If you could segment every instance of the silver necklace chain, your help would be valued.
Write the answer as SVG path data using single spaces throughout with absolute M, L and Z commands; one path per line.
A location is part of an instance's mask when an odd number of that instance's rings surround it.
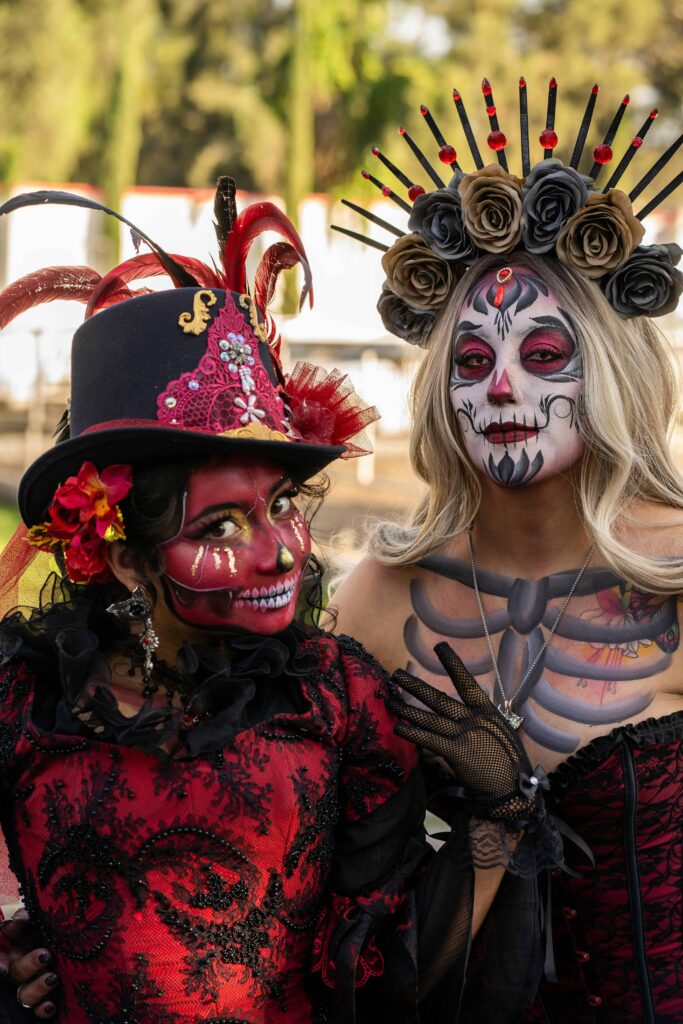
M 482 602 L 477 574 L 472 536 L 472 524 L 467 529 L 467 535 L 474 591 L 490 657 L 493 667 L 502 702 L 498 705 L 498 709 L 514 729 L 519 729 L 524 718 L 514 712 L 512 705 L 530 677 L 551 643 L 561 620 L 589 564 L 594 552 L 594 545 L 592 545 L 549 631 L 544 632 L 544 642 L 533 661 L 525 673 L 519 685 L 511 697 L 507 698 L 500 674 Z

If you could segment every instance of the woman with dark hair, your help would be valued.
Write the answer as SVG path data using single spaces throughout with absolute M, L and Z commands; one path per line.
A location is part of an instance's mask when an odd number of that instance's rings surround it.
M 74 286 L 91 313 L 73 339 L 71 408 L 60 441 L 26 470 L 18 500 L 32 546 L 56 559 L 57 572 L 29 566 L 41 586 L 36 607 L 10 612 L 1 625 L 0 817 L 32 926 L 54 957 L 62 1018 L 72 1024 L 179 1024 L 383 1020 L 454 1019 L 471 933 L 478 927 L 508 862 L 532 879 L 540 866 L 561 861 L 560 844 L 544 813 L 539 784 L 514 734 L 448 648 L 439 653 L 461 696 L 459 703 L 404 675 L 399 684 L 434 706 L 441 755 L 458 783 L 454 832 L 436 856 L 424 837 L 424 794 L 414 745 L 395 732 L 397 698 L 382 670 L 357 642 L 295 621 L 296 602 L 318 581 L 302 499 L 320 497 L 322 489 L 306 482 L 334 458 L 363 452 L 359 430 L 373 418 L 342 375 L 303 364 L 285 378 L 262 320 L 278 269 L 305 257 L 293 229 L 266 203 L 235 217 L 229 198 L 218 209 L 222 272 L 159 250 L 135 258 L 105 277 L 62 269 L 12 287 L 0 296 L 0 316 Z M 242 260 L 260 220 L 289 238 L 266 253 L 250 299 Z M 7 589 L 26 589 L 28 548 L 20 535 L 5 555 Z M 19 1001 L 44 1018 L 54 1015 L 58 1002 L 37 982 L 19 987 Z M 133 295 L 127 282 L 162 267 L 179 286 L 169 291 Z M 527 947 L 538 956 L 538 903 L 530 902 Z M 492 868 L 474 879 L 471 848 L 481 842 Z M 14 200 L 0 211 L 62 196 L 45 193 Z M 530 984 L 524 976 L 512 979 L 511 994 Z

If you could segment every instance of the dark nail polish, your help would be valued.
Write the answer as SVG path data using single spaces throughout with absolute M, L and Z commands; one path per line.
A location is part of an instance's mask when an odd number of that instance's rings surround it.
M 46 965 L 52 960 L 51 954 L 47 952 L 43 952 L 38 955 L 38 959 L 39 963 Z
M 45 1014 L 52 1015 L 55 1011 L 55 1005 L 51 1003 L 44 1003 L 43 1006 L 43 1010 Z
M 59 979 L 57 975 L 53 973 L 46 975 L 45 980 L 46 985 L 53 987 L 58 983 Z

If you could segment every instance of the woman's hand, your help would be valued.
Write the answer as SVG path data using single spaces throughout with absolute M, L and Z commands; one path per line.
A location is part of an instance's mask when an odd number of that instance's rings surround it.
M 518 736 L 447 643 L 440 643 L 434 648 L 461 699 L 461 703 L 420 679 L 402 670 L 395 672 L 391 677 L 394 684 L 419 699 L 429 710 L 406 703 L 398 694 L 389 706 L 400 720 L 396 727 L 397 733 L 443 758 L 454 774 L 456 783 L 463 787 L 465 797 L 476 803 L 479 817 L 502 821 L 511 831 L 520 830 L 533 819 L 541 803 L 539 788 L 545 776 L 540 767 L 534 773 Z
M 59 978 L 51 968 L 52 956 L 48 949 L 41 947 L 33 948 L 34 942 L 26 911 L 21 909 L 11 918 L 0 923 L 0 974 L 10 982 L 17 986 L 16 997 L 20 1005 L 27 1009 L 33 1009 L 36 1018 L 40 1020 L 54 1020 L 57 1009 L 54 993 L 59 984 Z

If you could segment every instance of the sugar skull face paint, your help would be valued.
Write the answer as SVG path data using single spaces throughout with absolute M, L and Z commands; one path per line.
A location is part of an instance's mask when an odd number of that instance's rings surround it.
M 542 279 L 530 269 L 513 265 L 486 275 L 469 294 L 456 329 L 450 385 L 451 398 L 463 435 L 465 447 L 473 463 L 499 485 L 507 487 L 525 486 L 570 468 L 580 457 L 585 446 L 578 429 L 578 408 L 583 378 L 581 355 L 572 321 Z
M 303 572 L 311 552 L 310 536 L 306 522 L 294 504 L 295 489 L 290 478 L 274 465 L 240 459 L 199 469 L 191 474 L 185 496 L 183 520 L 177 535 L 160 545 L 165 567 L 161 580 L 166 601 L 174 615 L 185 623 L 203 629 L 233 629 L 269 634 L 285 629 L 292 621 Z

